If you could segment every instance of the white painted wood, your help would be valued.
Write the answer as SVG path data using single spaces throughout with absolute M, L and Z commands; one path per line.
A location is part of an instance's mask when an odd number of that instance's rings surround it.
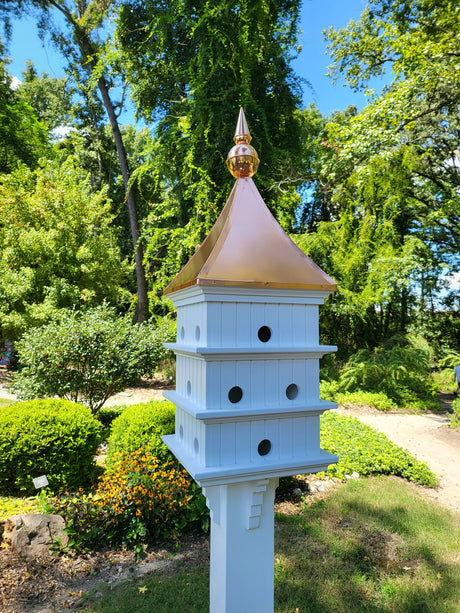
M 285 303 L 298 304 L 314 304 L 321 305 L 330 292 L 325 290 L 304 290 L 288 289 L 266 288 L 257 288 L 257 290 L 245 287 L 217 286 L 200 286 L 196 285 L 176 292 L 168 296 L 177 308 L 200 302 L 225 302 L 276 303 L 281 304 Z
M 204 491 L 211 514 L 211 613 L 271 613 L 273 609 L 273 573 L 274 493 L 278 477 L 324 470 L 338 458 L 320 449 L 320 414 L 337 405 L 319 399 L 319 359 L 336 347 L 319 345 L 318 309 L 330 291 L 195 285 L 169 295 L 177 308 L 177 342 L 165 344 L 176 353 L 176 390 L 163 393 L 176 405 L 176 433 L 162 438 Z
M 272 478 L 234 484 L 206 487 L 204 491 L 211 514 L 211 559 L 210 582 L 210 613 L 268 613 L 274 611 L 274 497 L 277 480 Z

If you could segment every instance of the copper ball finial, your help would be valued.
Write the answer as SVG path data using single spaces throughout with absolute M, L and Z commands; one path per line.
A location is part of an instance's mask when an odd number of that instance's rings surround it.
M 235 144 L 229 152 L 227 158 L 227 166 L 231 174 L 236 178 L 243 178 L 252 177 L 257 171 L 259 160 L 256 150 L 250 145 L 251 137 L 247 124 L 243 108 L 241 106 L 234 137 Z

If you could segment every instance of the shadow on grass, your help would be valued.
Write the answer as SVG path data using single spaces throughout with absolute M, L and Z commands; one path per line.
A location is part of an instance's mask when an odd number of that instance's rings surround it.
M 396 478 L 376 478 L 351 482 L 328 493 L 325 499 L 299 505 L 294 515 L 276 513 L 275 548 L 275 613 L 458 613 L 460 609 L 460 568 L 459 564 L 460 516 L 419 498 L 412 486 Z M 157 611 L 164 613 L 204 613 L 208 611 L 208 566 L 191 568 L 176 568 L 172 574 L 152 575 L 148 578 L 128 582 L 112 591 L 107 587 L 102 598 L 90 598 L 85 611 L 93 613 L 139 613 Z
M 306 506 L 294 517 L 278 517 L 275 565 L 275 591 L 277 613 L 349 613 L 358 612 L 381 613 L 437 613 L 443 611 L 460 612 L 459 517 L 418 498 L 409 485 L 396 479 L 375 478 L 350 484 L 329 496 L 325 502 Z

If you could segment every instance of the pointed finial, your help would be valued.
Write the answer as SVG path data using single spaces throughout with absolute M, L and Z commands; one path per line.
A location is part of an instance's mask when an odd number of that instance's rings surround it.
M 235 144 L 229 152 L 227 159 L 227 166 L 231 174 L 236 178 L 241 178 L 252 177 L 257 171 L 259 160 L 256 150 L 250 144 L 252 138 L 249 132 L 243 108 L 241 106 L 235 132 L 234 139 Z
M 238 119 L 235 131 L 234 140 L 235 144 L 242 142 L 246 142 L 248 145 L 252 139 L 251 134 L 250 136 L 249 130 L 244 112 L 243 107 L 240 107 Z

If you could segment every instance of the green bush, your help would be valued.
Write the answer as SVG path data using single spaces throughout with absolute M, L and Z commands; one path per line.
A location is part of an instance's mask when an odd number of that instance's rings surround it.
M 89 408 L 64 400 L 51 399 L 16 403 L 0 410 L 0 491 L 4 494 L 12 493 L 31 494 L 36 492 L 31 478 L 47 475 L 51 491 L 55 491 L 63 487 L 75 488 L 89 483 L 94 478 L 95 472 L 94 455 L 100 442 L 101 425 L 91 414 Z
M 329 412 L 321 415 L 321 444 L 322 448 L 338 456 L 340 461 L 328 468 L 328 474 L 342 479 L 356 470 L 360 475 L 383 474 L 390 474 L 402 477 L 422 485 L 433 487 L 437 485 L 438 479 L 424 462 L 419 461 L 405 450 L 391 442 L 385 435 L 362 423 L 356 418 Z
M 432 374 L 433 381 L 437 392 L 442 392 L 453 393 L 456 388 L 456 383 L 454 379 L 453 372 L 453 368 L 445 368 L 438 370 L 434 371 Z
M 452 406 L 453 414 L 451 415 L 450 422 L 451 427 L 460 430 L 460 398 L 456 398 L 452 403 Z
M 343 406 L 356 405 L 364 406 L 365 405 L 370 406 L 382 411 L 390 411 L 398 408 L 398 406 L 389 398 L 383 393 L 368 392 L 360 390 L 355 392 L 341 393 L 336 393 L 334 396 L 334 401 Z
M 140 448 L 146 451 L 148 450 L 161 461 L 169 461 L 174 458 L 166 446 L 161 440 L 161 436 L 165 434 L 173 434 L 175 426 L 175 409 L 172 403 L 165 401 L 153 401 L 148 403 L 144 403 L 128 406 L 119 417 L 112 422 L 112 431 L 108 441 L 107 465 L 110 466 L 114 455 L 120 453 L 124 454 L 133 452 Z
M 187 510 L 191 480 L 186 472 L 172 462 L 162 463 L 147 449 L 139 449 L 136 451 L 113 455 L 111 465 L 89 494 L 80 491 L 75 494 L 62 496 L 53 502 L 53 512 L 63 515 L 66 521 L 67 533 L 71 539 L 68 547 L 81 551 L 87 547 L 96 548 L 123 545 L 129 549 L 134 549 L 137 558 L 143 557 L 144 545 L 175 536 L 187 524 Z
M 435 408 L 428 403 L 435 401 L 434 384 L 431 377 L 431 352 L 423 339 L 411 336 L 405 337 L 398 336 L 388 340 L 386 344 L 373 350 L 363 349 L 351 356 L 340 372 L 340 392 L 354 392 L 359 390 L 384 394 L 400 407 Z
M 168 353 L 162 344 L 173 337 L 173 325 L 167 320 L 152 321 L 139 325 L 133 325 L 129 314 L 124 317 L 118 317 L 114 309 L 104 306 L 81 312 L 70 310 L 64 313 L 61 320 L 37 329 L 29 330 L 16 345 L 21 369 L 14 381 L 14 387 L 18 397 L 25 400 L 38 397 L 61 397 L 88 405 L 95 415 L 109 397 L 139 382 L 142 376 L 152 375 L 160 362 Z

